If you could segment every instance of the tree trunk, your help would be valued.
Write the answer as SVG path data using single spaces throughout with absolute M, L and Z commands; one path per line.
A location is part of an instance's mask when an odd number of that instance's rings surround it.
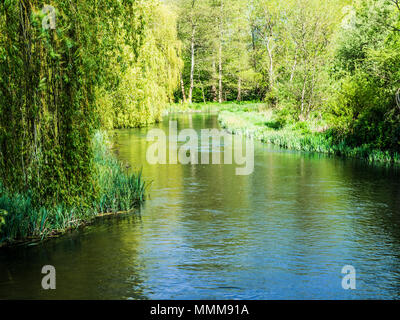
M 306 111 L 305 118 L 305 120 L 308 120 L 310 114 L 313 108 L 312 109 L 312 105 L 314 101 L 314 92 L 316 81 L 316 67 L 317 63 L 315 60 L 312 72 L 311 82 L 311 86 L 310 97 L 308 103 L 308 107 Z
M 294 59 L 294 63 L 293 65 L 291 74 L 290 79 L 290 83 L 292 83 L 294 78 L 295 71 L 297 66 L 297 48 L 296 51 Z
M 222 87 L 222 44 L 220 44 L 219 53 L 219 103 L 222 103 L 222 92 L 223 88 Z
M 191 64 L 190 81 L 190 85 L 188 102 L 191 104 L 192 102 L 193 91 L 194 85 L 194 79 L 195 59 L 195 37 L 196 27 L 192 22 L 192 29 L 191 48 Z
M 256 45 L 255 34 L 256 32 L 254 27 L 252 25 L 251 37 L 252 35 L 252 49 L 253 53 L 252 55 L 253 63 L 253 67 L 254 71 L 256 71 L 258 70 L 257 65 L 256 49 Z
M 239 77 L 238 80 L 238 92 L 237 101 L 241 101 L 242 100 L 241 91 L 241 77 Z
M 198 77 L 198 81 L 201 87 L 202 92 L 202 96 L 204 104 L 206 103 L 205 95 L 204 86 L 204 85 L 200 78 L 200 74 Z
M 216 65 L 215 60 L 213 60 L 213 64 L 212 67 L 213 69 L 212 82 L 211 92 L 212 91 L 213 102 L 217 102 L 217 96 L 216 79 Z
M 267 50 L 269 58 L 269 75 L 270 87 L 270 91 L 274 86 L 274 77 L 273 60 L 273 50 L 270 45 L 270 38 L 268 35 L 267 46 Z
M 304 111 L 305 97 L 306 87 L 307 79 L 307 75 L 305 75 L 304 78 L 303 86 L 302 90 L 301 103 L 300 115 L 299 119 L 302 121 L 304 120 L 303 115 Z
M 222 49 L 223 29 L 223 1 L 221 0 L 220 13 L 220 28 L 219 55 L 219 103 L 222 103 L 223 99 L 222 94 L 223 94 L 222 89 L 223 91 L 222 84 Z
M 187 101 L 186 97 L 184 84 L 183 79 L 182 72 L 180 75 L 181 88 L 182 92 L 183 102 L 186 103 Z

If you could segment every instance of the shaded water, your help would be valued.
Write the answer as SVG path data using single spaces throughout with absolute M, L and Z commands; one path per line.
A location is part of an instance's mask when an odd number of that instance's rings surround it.
M 400 295 L 400 182 L 398 170 L 370 166 L 361 162 L 280 150 L 260 143 L 255 144 L 255 172 L 249 176 L 235 176 L 235 165 L 148 165 L 146 159 L 148 128 L 118 131 L 115 139 L 119 150 L 118 156 L 135 168 L 143 167 L 144 176 L 153 182 L 150 190 L 151 198 L 139 213 L 101 220 L 94 225 L 40 245 L 0 250 L 0 298 L 132 299 L 398 299 Z M 168 119 L 178 119 L 179 128 L 216 128 L 218 124 L 216 115 L 197 114 L 172 116 L 156 126 L 168 130 Z M 41 290 L 41 267 L 53 264 L 57 271 L 57 289 L 52 291 Z M 357 290 L 342 290 L 342 267 L 349 264 L 357 269 Z

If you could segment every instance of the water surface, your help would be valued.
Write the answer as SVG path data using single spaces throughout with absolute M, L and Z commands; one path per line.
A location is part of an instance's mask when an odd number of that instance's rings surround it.
M 400 295 L 400 178 L 398 170 L 368 165 L 360 161 L 280 150 L 260 143 L 255 144 L 255 171 L 249 176 L 235 176 L 236 165 L 149 165 L 146 161 L 146 150 L 150 143 L 145 141 L 149 128 L 116 131 L 115 140 L 119 158 L 131 165 L 133 169 L 143 167 L 143 173 L 147 180 L 152 180 L 150 198 L 140 212 L 99 221 L 94 225 L 40 245 L 0 250 L 0 299 L 39 299 L 43 298 L 78 299 L 398 299 Z M 210 114 L 172 115 L 156 126 L 168 132 L 168 120 L 178 120 L 179 128 L 218 128 L 217 116 Z M 57 272 L 57 289 L 52 291 L 41 290 L 41 268 L 45 265 L 54 265 Z M 357 290 L 343 291 L 341 268 L 346 265 L 353 265 L 357 272 Z

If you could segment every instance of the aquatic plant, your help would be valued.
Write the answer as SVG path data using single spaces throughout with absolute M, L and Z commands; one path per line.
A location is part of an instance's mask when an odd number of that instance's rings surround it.
M 89 206 L 85 200 L 80 204 L 69 205 L 64 203 L 60 203 L 54 206 L 37 206 L 32 200 L 32 196 L 29 191 L 23 194 L 9 192 L 0 182 L 0 244 L 7 241 L 22 240 L 32 238 L 41 238 L 73 228 L 77 227 L 89 221 L 96 216 L 102 213 L 114 213 L 122 211 L 129 211 L 139 206 L 145 199 L 146 183 L 143 179 L 141 171 L 137 173 L 131 172 L 119 161 L 115 158 L 111 152 L 107 136 L 104 132 L 97 132 L 93 138 L 94 162 L 97 180 L 92 184 L 98 187 L 98 195 Z

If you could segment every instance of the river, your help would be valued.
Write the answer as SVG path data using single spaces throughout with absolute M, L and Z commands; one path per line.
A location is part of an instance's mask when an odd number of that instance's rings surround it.
M 253 174 L 246 176 L 235 175 L 236 165 L 151 165 L 146 162 L 146 150 L 150 143 L 145 140 L 149 128 L 116 131 L 115 141 L 120 159 L 130 164 L 133 170 L 143 167 L 143 176 L 153 183 L 149 189 L 150 199 L 135 213 L 101 219 L 93 225 L 39 245 L 0 249 L 0 299 L 261 299 L 400 299 L 400 172 L 396 169 L 369 165 L 361 161 L 281 150 L 265 144 L 255 143 L 255 165 Z M 169 120 L 177 120 L 179 128 L 219 128 L 216 114 L 192 114 L 170 115 L 154 127 L 168 130 Z M 53 265 L 56 269 L 57 290 L 41 290 L 41 270 L 44 265 Z M 356 271 L 356 290 L 342 289 L 342 268 L 346 265 L 353 265 Z

